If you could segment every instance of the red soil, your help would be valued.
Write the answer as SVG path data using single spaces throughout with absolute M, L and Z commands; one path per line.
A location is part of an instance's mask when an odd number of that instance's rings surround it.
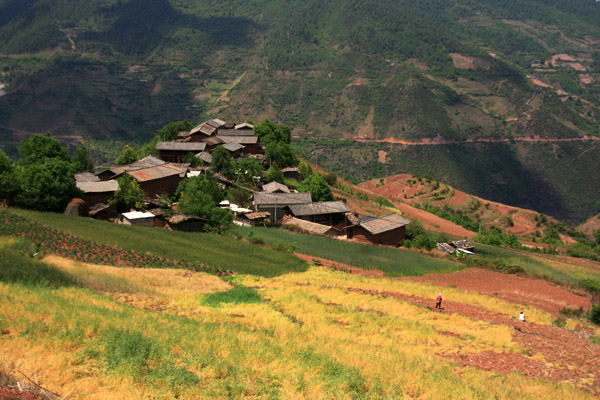
M 444 300 L 442 312 L 459 315 L 496 324 L 502 324 L 514 328 L 513 339 L 523 348 L 528 350 L 522 355 L 511 353 L 499 353 L 488 351 L 480 353 L 448 354 L 441 352 L 437 355 L 444 357 L 452 358 L 463 365 L 501 372 L 516 372 L 526 375 L 556 382 L 567 381 L 581 389 L 600 397 L 600 347 L 586 338 L 591 334 L 582 328 L 576 331 L 570 331 L 558 327 L 519 322 L 515 316 L 511 317 L 491 311 L 479 306 L 452 301 Z M 429 299 L 392 292 L 383 292 L 358 288 L 345 288 L 349 291 L 396 299 L 424 307 L 434 312 L 434 297 Z M 547 363 L 530 358 L 538 353 L 542 354 Z M 443 335 L 450 335 L 444 331 Z
M 6 388 L 0 386 L 0 400 L 42 400 L 38 397 L 37 397 L 30 393 L 26 392 L 18 392 L 14 390 L 10 390 Z
M 452 286 L 464 290 L 470 290 L 483 294 L 497 297 L 505 301 L 518 304 L 527 304 L 551 312 L 557 316 L 561 308 L 579 309 L 581 307 L 586 310 L 591 309 L 591 302 L 589 298 L 579 296 L 540 280 L 536 280 L 475 268 L 470 268 L 456 273 L 434 274 L 418 277 L 410 277 L 401 279 L 423 282 L 429 282 L 441 286 Z

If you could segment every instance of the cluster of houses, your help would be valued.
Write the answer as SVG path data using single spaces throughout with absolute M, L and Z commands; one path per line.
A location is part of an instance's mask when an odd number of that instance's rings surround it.
M 87 172 L 75 175 L 77 187 L 83 191 L 86 210 L 80 213 L 99 219 L 111 220 L 118 223 L 146 226 L 168 227 L 172 229 L 187 231 L 202 231 L 206 221 L 201 218 L 181 213 L 165 213 L 158 199 L 162 194 L 172 195 L 182 180 L 205 172 L 206 166 L 191 168 L 189 163 L 181 162 L 192 153 L 209 165 L 212 151 L 218 146 L 222 146 L 230 152 L 231 157 L 252 157 L 262 160 L 262 150 L 252 125 L 246 123 L 238 124 L 215 119 L 200 124 L 188 132 L 179 132 L 177 141 L 159 142 L 156 146 L 158 157 L 150 156 L 126 165 L 115 165 L 96 175 Z M 365 216 L 359 219 L 349 211 L 343 201 L 313 202 L 310 192 L 298 192 L 280 183 L 272 182 L 263 185 L 260 191 L 253 193 L 251 206 L 247 209 L 225 201 L 218 205 L 228 209 L 235 215 L 234 223 L 249 226 L 282 224 L 304 232 L 371 243 L 398 246 L 403 244 L 405 237 L 405 227 L 410 222 L 396 213 L 381 217 Z M 146 195 L 145 201 L 147 212 L 133 211 L 118 214 L 115 206 L 109 206 L 108 202 L 118 188 L 117 178 L 127 174 L 135 179 Z M 215 174 L 210 177 L 223 187 L 233 184 L 223 175 Z M 287 168 L 282 171 L 287 178 L 298 179 L 298 168 Z
M 211 153 L 216 147 L 221 146 L 227 150 L 232 157 L 253 157 L 263 161 L 263 149 L 259 142 L 258 138 L 255 134 L 253 125 L 246 123 L 236 124 L 232 122 L 226 122 L 219 119 L 214 119 L 196 126 L 192 130 L 179 132 L 178 139 L 168 142 L 158 142 L 156 146 L 158 153 L 158 158 L 170 162 L 180 163 L 190 152 L 207 164 L 211 164 L 212 158 Z

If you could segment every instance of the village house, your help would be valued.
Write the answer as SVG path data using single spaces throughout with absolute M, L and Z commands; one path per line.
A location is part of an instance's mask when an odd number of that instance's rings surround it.
M 154 198 L 164 194 L 168 194 L 170 195 L 174 193 L 185 174 L 186 170 L 172 164 L 166 163 L 165 164 L 152 167 L 127 171 L 126 174 L 130 175 L 139 183 L 140 187 L 145 193 L 147 197 Z
M 119 223 L 122 224 L 138 226 L 153 227 L 154 225 L 154 220 L 155 216 L 151 213 L 148 212 L 132 211 L 128 212 L 119 214 Z
M 396 246 L 401 246 L 404 242 L 406 235 L 406 225 L 411 222 L 397 214 L 392 214 L 381 217 L 366 216 L 360 219 L 357 224 L 346 227 L 348 239 L 353 239 L 357 241 Z
M 199 217 L 193 215 L 180 213 L 167 218 L 168 226 L 173 230 L 188 232 L 203 232 L 204 227 L 208 221 L 206 219 Z
M 114 165 L 98 174 L 97 176 L 100 180 L 105 181 L 112 179 L 115 179 L 123 174 L 127 171 L 134 171 L 132 170 L 147 168 L 160 165 L 164 165 L 166 162 L 156 157 L 152 156 L 148 156 L 129 164 L 123 165 Z
M 296 218 L 291 215 L 287 215 L 283 218 L 282 223 L 283 225 L 296 230 L 315 235 L 331 236 L 335 236 L 339 233 L 336 229 L 331 226 L 320 224 L 297 218 Z
M 276 222 L 283 218 L 286 213 L 286 207 L 291 205 L 312 203 L 310 192 L 290 193 L 271 193 L 259 192 L 254 194 L 252 205 L 255 210 L 260 211 L 266 211 L 271 213 L 272 221 Z
M 77 188 L 81 190 L 84 195 L 83 197 L 88 207 L 91 207 L 100 203 L 108 203 L 109 199 L 113 197 L 114 193 L 118 190 L 119 186 L 117 180 L 99 181 L 76 181 Z
M 255 212 L 244 213 L 240 214 L 236 214 L 234 222 L 236 225 L 245 226 L 252 226 L 265 225 L 270 218 L 271 214 L 268 212 L 259 212 L 255 211 Z
M 237 124 L 234 128 L 239 131 L 242 130 L 252 130 L 252 132 L 254 128 L 252 124 L 244 122 L 244 123 Z
M 291 179 L 296 180 L 300 180 L 300 176 L 297 167 L 288 167 L 281 169 L 281 171 L 286 179 Z
M 230 142 L 232 143 L 227 143 L 223 145 L 223 149 L 224 147 L 230 154 L 231 158 L 236 158 L 241 156 L 244 149 L 244 146 L 237 143 Z
M 269 193 L 291 193 L 290 189 L 285 185 L 277 182 L 273 181 L 262 186 L 262 192 Z
M 180 162 L 190 153 L 196 154 L 205 151 L 207 145 L 203 142 L 158 142 L 155 149 L 158 150 L 158 157 L 162 160 L 169 162 Z
M 303 204 L 292 204 L 287 206 L 289 214 L 299 219 L 325 225 L 338 227 L 340 230 L 348 225 L 346 215 L 349 211 L 343 201 L 326 201 L 324 202 L 318 202 Z

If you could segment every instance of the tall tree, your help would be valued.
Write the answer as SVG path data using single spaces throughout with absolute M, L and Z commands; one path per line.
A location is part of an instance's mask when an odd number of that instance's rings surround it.
M 279 169 L 277 164 L 275 161 L 266 172 L 266 177 L 267 181 L 271 182 L 276 181 L 274 182 L 284 183 L 284 176 L 280 169 Z
M 77 147 L 74 159 L 73 161 L 75 172 L 94 172 L 94 166 L 93 162 L 91 158 L 88 154 L 86 146 L 82 144 Z
M 212 153 L 211 170 L 214 172 L 221 172 L 227 175 L 231 174 L 232 168 L 232 164 L 230 154 L 223 146 L 219 146 L 214 149 Z
M 128 175 L 124 175 L 117 179 L 119 187 L 112 197 L 109 201 L 109 205 L 116 205 L 119 212 L 127 211 L 130 209 L 143 210 L 145 207 L 143 200 L 145 193 L 140 187 L 138 182 L 132 177 Z
M 122 154 L 117 158 L 116 163 L 116 164 L 120 165 L 124 165 L 129 164 L 134 162 L 138 160 L 138 155 L 136 151 L 128 145 L 126 145 L 123 150 Z
M 42 211 L 49 211 L 62 212 L 64 208 L 70 199 L 81 196 L 81 192 L 76 188 L 75 181 L 72 171 L 72 163 L 58 158 L 47 158 L 37 162 L 20 168 L 19 175 L 19 180 L 21 188 L 20 192 L 17 196 L 17 203 L 23 207 L 36 209 Z
M 56 158 L 63 161 L 69 161 L 69 157 L 65 148 L 55 139 L 51 137 L 50 133 L 43 134 L 45 135 L 37 134 L 32 135 L 27 139 L 22 139 L 18 149 L 21 158 L 20 163 L 23 165 L 29 165 L 43 160 L 49 158 Z
M 169 123 L 162 127 L 158 132 L 159 136 L 162 141 L 172 141 L 178 139 L 178 132 L 183 131 L 190 131 L 194 126 L 190 121 L 186 120 L 181 120 L 183 121 L 178 121 Z

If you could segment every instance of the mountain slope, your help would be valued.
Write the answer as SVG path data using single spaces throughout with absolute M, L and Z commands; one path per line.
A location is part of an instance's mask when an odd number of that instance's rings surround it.
M 363 141 L 396 139 L 420 142 L 439 141 L 452 142 L 476 139 L 509 140 L 516 138 L 568 139 L 598 135 L 600 79 L 600 5 L 592 0 L 567 2 L 530 0 L 515 3 L 491 1 L 341 0 L 328 1 L 230 0 L 217 2 L 172 0 L 86 1 L 0 0 L 0 81 L 8 85 L 8 94 L 0 97 L 0 131 L 4 148 L 11 153 L 23 132 L 50 130 L 66 138 L 144 142 L 169 120 L 185 118 L 198 122 L 209 117 L 240 120 L 270 118 L 293 126 L 300 145 L 309 153 L 321 139 L 361 140 L 364 149 L 378 149 L 378 144 Z M 573 209 L 583 210 L 570 219 L 580 220 L 597 212 L 593 201 L 600 193 L 567 184 L 565 190 L 583 198 L 565 207 L 555 201 L 539 210 L 562 217 L 569 216 Z M 521 175 L 520 169 L 534 169 L 552 191 L 563 191 L 552 165 L 533 165 L 521 158 L 503 172 L 507 175 Z M 480 164 L 476 176 L 493 187 L 490 192 L 482 192 L 479 185 L 461 188 L 495 199 L 504 190 Z M 352 175 L 357 171 L 379 178 L 379 171 L 406 172 L 394 163 L 372 166 L 362 161 L 353 171 L 337 170 Z M 513 204 L 530 206 L 538 201 L 530 182 L 515 182 L 515 189 L 526 199 Z M 342 151 L 332 156 L 332 163 L 341 163 L 352 154 Z M 472 147 L 477 154 L 495 150 L 480 147 Z M 585 166 L 587 170 L 598 170 L 597 161 Z M 545 159 L 557 151 L 543 149 Z M 570 151 L 557 143 L 561 154 Z M 588 141 L 582 152 L 594 147 Z M 433 171 L 440 179 L 444 170 Z M 453 162 L 465 162 L 451 155 Z M 475 168 L 467 161 L 465 169 Z

